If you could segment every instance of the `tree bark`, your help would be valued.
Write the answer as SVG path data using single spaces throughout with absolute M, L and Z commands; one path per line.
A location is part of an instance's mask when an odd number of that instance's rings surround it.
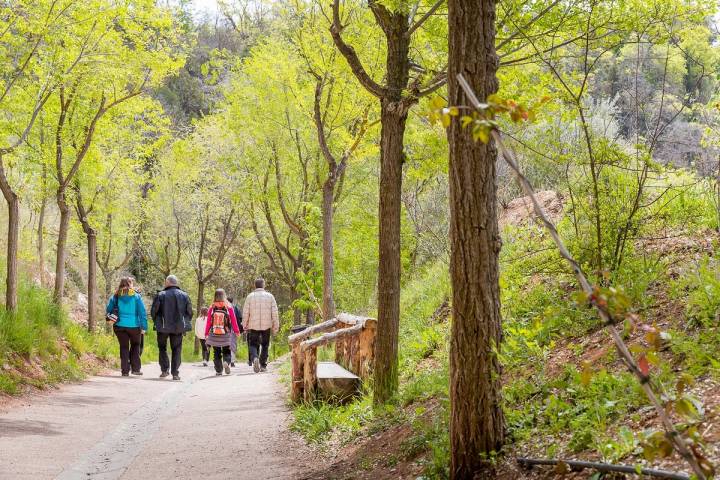
M 88 257 L 88 278 L 87 283 L 88 287 L 88 331 L 92 333 L 95 331 L 97 323 L 97 281 L 97 238 L 95 230 L 90 227 L 86 232 L 87 237 Z
M 335 183 L 332 171 L 323 186 L 323 201 L 322 206 L 323 228 L 323 320 L 328 320 L 334 318 L 336 314 L 333 289 L 334 269 L 333 215 L 333 208 L 335 189 Z
M 18 263 L 19 233 L 19 220 L 20 216 L 19 205 L 19 197 L 12 188 L 7 178 L 2 157 L 0 155 L 0 188 L 7 203 L 8 209 L 8 235 L 7 246 L 6 287 L 5 308 L 9 311 L 14 312 L 17 308 Z
M 67 203 L 66 193 L 66 188 L 62 186 L 58 189 L 56 199 L 60 214 L 60 221 L 58 235 L 56 258 L 56 265 L 54 289 L 54 300 L 56 304 L 60 305 L 64 294 L 65 274 L 65 269 L 67 250 L 67 240 L 70 222 L 70 209 Z
M 204 304 L 204 297 L 205 283 L 202 279 L 198 281 L 197 299 L 196 310 L 196 320 L 200 315 L 200 311 Z M 195 336 L 194 345 L 194 354 L 198 354 L 200 350 L 200 340 Z
M 383 99 L 381 109 L 381 161 L 379 211 L 379 254 L 378 277 L 378 329 L 376 357 L 376 366 L 374 374 L 374 404 L 382 404 L 388 401 L 397 390 L 398 382 L 398 341 L 400 306 L 400 280 L 401 272 L 400 245 L 403 148 L 403 143 L 407 112 L 399 113 L 395 111 L 396 103 Z
M 500 308 L 498 257 L 501 245 L 497 221 L 496 202 L 496 163 L 497 151 L 494 145 L 474 141 L 470 132 L 462 128 L 459 118 L 454 118 L 448 130 L 450 158 L 449 165 L 450 221 L 452 301 L 452 321 L 450 364 L 450 395 L 451 403 L 450 436 L 451 456 L 450 475 L 452 479 L 494 478 L 489 460 L 491 452 L 499 452 L 504 440 L 505 426 L 501 403 L 501 368 L 497 355 L 502 337 Z M 481 99 L 497 91 L 498 83 L 496 77 L 498 58 L 495 52 L 495 0 L 449 0 L 449 100 L 451 105 L 468 105 L 456 77 L 461 72 Z
M 45 256 L 44 233 L 44 228 L 47 203 L 47 168 L 46 164 L 43 164 L 42 177 L 42 196 L 38 219 L 37 238 L 38 261 L 40 285 L 44 287 L 46 283 L 45 272 Z

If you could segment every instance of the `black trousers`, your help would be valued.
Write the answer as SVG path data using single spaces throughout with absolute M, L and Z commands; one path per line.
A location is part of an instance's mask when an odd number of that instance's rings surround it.
M 202 350 L 202 360 L 205 362 L 209 361 L 210 355 L 209 347 L 207 346 L 206 341 L 205 339 L 200 339 L 200 342 Z
M 265 330 L 248 330 L 248 338 L 249 354 L 251 362 L 256 358 L 259 357 L 259 362 L 262 368 L 266 367 L 269 353 L 270 334 L 272 330 L 269 329 Z
M 231 359 L 231 353 L 230 346 L 224 346 L 222 347 L 212 347 L 214 352 L 213 357 L 214 366 L 217 373 L 221 373 L 223 369 L 223 361 L 230 363 Z
M 113 326 L 113 330 L 119 342 L 121 366 L 121 372 L 128 375 L 130 371 L 137 372 L 141 371 L 141 362 L 140 358 L 141 352 L 141 341 L 142 339 L 141 328 L 137 327 L 133 328 Z
M 179 369 L 181 362 L 183 337 L 183 333 L 165 333 L 157 332 L 157 339 L 159 351 L 159 362 L 162 372 L 166 372 L 170 371 L 173 375 L 179 375 Z M 167 351 L 167 342 L 169 338 L 172 357 L 172 363 L 169 362 Z

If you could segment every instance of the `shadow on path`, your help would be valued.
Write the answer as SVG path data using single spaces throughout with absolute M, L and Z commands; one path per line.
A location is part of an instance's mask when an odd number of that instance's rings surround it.
M 60 435 L 63 433 L 55 429 L 55 424 L 43 421 L 24 421 L 0 419 L 0 437 L 20 437 L 32 435 L 43 436 L 55 436 Z

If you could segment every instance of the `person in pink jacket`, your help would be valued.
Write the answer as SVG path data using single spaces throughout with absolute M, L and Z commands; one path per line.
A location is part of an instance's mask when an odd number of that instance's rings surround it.
M 216 375 L 221 376 L 224 368 L 225 374 L 230 374 L 230 370 L 231 352 L 230 348 L 232 340 L 231 331 L 239 336 L 240 332 L 234 310 L 227 300 L 225 291 L 218 288 L 215 292 L 214 302 L 208 311 L 207 320 L 205 329 L 206 345 L 213 348 L 214 353 L 213 358 Z

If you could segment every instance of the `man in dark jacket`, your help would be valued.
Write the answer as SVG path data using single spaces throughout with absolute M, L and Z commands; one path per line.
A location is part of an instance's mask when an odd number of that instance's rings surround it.
M 181 363 L 182 345 L 184 333 L 191 330 L 192 308 L 191 301 L 187 293 L 181 290 L 178 285 L 178 280 L 176 276 L 170 274 L 165 281 L 165 288 L 156 297 L 152 306 L 151 313 L 157 335 L 159 351 L 159 362 L 161 369 L 161 378 L 167 377 L 171 372 L 174 380 L 180 380 L 179 369 Z M 169 339 L 172 355 L 172 362 L 168 361 L 167 344 Z

